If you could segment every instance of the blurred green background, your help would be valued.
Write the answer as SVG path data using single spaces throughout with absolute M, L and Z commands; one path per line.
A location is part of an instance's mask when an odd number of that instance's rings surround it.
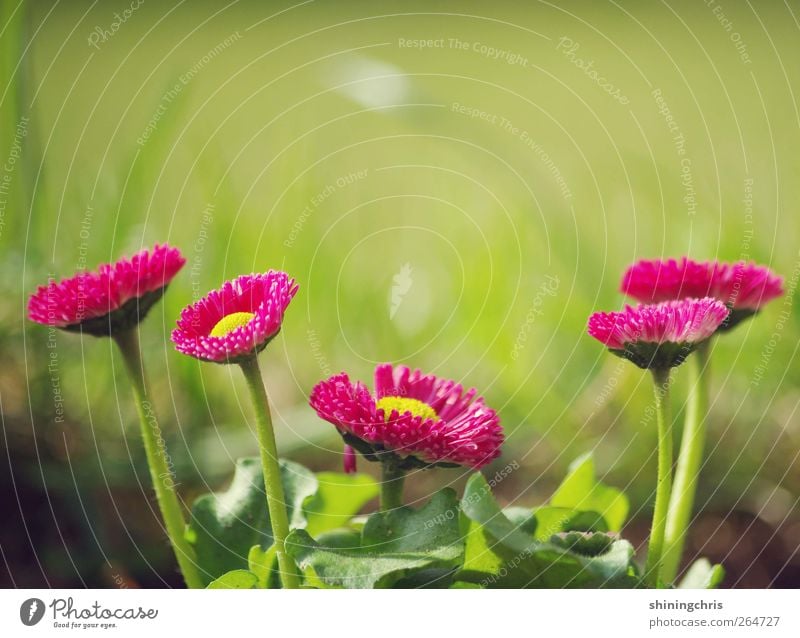
M 622 270 L 636 258 L 688 255 L 701 259 L 753 259 L 786 276 L 787 296 L 715 344 L 709 445 L 690 550 L 725 563 L 729 586 L 800 586 L 798 305 L 800 148 L 800 24 L 794 3 L 700 2 L 491 2 L 24 2 L 10 0 L 2 5 L 0 220 L 0 392 L 4 436 L 0 583 L 7 585 L 159 586 L 178 582 L 154 511 L 130 393 L 109 342 L 49 331 L 25 320 L 26 297 L 50 276 L 63 277 L 162 241 L 182 248 L 189 262 L 141 328 L 156 401 L 186 498 L 224 485 L 236 457 L 257 452 L 239 370 L 199 363 L 175 353 L 167 339 L 182 306 L 237 274 L 282 267 L 301 283 L 280 335 L 261 358 L 285 454 L 316 469 L 339 469 L 342 447 L 332 427 L 314 416 L 305 400 L 315 381 L 341 370 L 367 381 L 376 362 L 393 361 L 456 379 L 477 388 L 500 413 L 509 439 L 499 467 L 515 459 L 522 467 L 496 488 L 502 501 L 532 505 L 546 500 L 573 457 L 592 449 L 605 480 L 627 490 L 634 508 L 627 536 L 644 540 L 655 481 L 655 428 L 641 417 L 652 399 L 646 375 L 605 353 L 584 331 L 588 314 L 625 303 L 617 288 Z M 461 486 L 464 473 L 440 470 L 411 477 L 408 496 L 418 500 L 445 483 Z M 680 423 L 686 373 L 678 368 L 673 402 Z

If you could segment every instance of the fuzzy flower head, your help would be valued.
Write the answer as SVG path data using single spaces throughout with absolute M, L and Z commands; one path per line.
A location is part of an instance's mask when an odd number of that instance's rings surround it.
M 28 305 L 28 316 L 34 322 L 67 330 L 99 336 L 109 336 L 130 328 L 139 323 L 163 293 L 169 283 L 186 262 L 178 249 L 163 245 L 156 245 L 152 251 L 144 250 L 114 263 L 100 265 L 95 271 L 79 273 L 73 277 L 59 282 L 51 281 L 45 286 L 40 286 L 30 298 Z
M 621 286 L 621 291 L 643 303 L 650 303 L 687 298 L 713 297 L 723 303 L 732 311 L 720 329 L 727 330 L 759 311 L 763 305 L 783 294 L 783 279 L 768 268 L 749 262 L 723 263 L 715 261 L 697 262 L 684 257 L 679 261 L 674 259 L 662 260 L 642 260 L 630 267 L 625 273 Z
M 433 465 L 448 466 L 463 465 L 478 469 L 499 456 L 503 436 L 497 413 L 486 405 L 473 388 L 466 391 L 460 384 L 402 366 L 383 364 L 375 368 L 375 386 L 373 394 L 360 382 L 352 383 L 344 372 L 317 384 L 311 393 L 310 404 L 321 418 L 334 424 L 347 443 L 371 461 L 380 461 L 388 457 L 403 469 Z
M 297 283 L 284 272 L 271 270 L 265 273 L 244 275 L 225 283 L 220 289 L 212 291 L 203 298 L 183 310 L 171 338 L 178 351 L 202 360 L 220 363 L 237 363 L 259 353 L 280 330 L 285 311 L 298 289 Z
M 681 364 L 697 345 L 710 337 L 728 317 L 728 309 L 721 301 L 708 297 L 701 299 L 686 299 L 678 301 L 668 301 L 650 305 L 628 306 L 621 312 L 595 313 L 589 318 L 588 330 L 589 334 L 608 347 L 610 351 L 618 356 L 628 359 L 641 368 L 650 369 L 667 369 Z

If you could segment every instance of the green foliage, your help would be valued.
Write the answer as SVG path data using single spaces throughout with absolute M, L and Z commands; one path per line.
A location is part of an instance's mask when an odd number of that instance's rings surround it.
M 556 534 L 550 538 L 550 542 L 557 546 L 570 550 L 578 554 L 586 556 L 599 556 L 604 554 L 610 550 L 617 539 L 614 535 L 598 532 L 567 531 Z
M 227 572 L 214 580 L 208 584 L 207 589 L 255 589 L 258 583 L 258 579 L 256 575 L 247 570 L 238 569 Z
M 154 400 L 174 410 L 193 432 L 169 441 L 182 480 L 193 489 L 199 482 L 189 459 L 245 440 L 243 454 L 255 452 L 238 416 L 238 398 L 222 380 L 223 368 L 206 367 L 163 347 L 181 307 L 228 275 L 279 265 L 300 278 L 301 290 L 271 357 L 276 373 L 288 371 L 284 350 L 298 381 L 272 388 L 279 406 L 305 405 L 304 391 L 320 378 L 320 357 L 351 366 L 352 377 L 367 378 L 371 365 L 351 352 L 399 359 L 414 351 L 415 365 L 425 368 L 447 359 L 449 370 L 469 369 L 469 383 L 488 390 L 487 403 L 501 407 L 504 421 L 522 424 L 516 439 L 526 446 L 537 424 L 548 423 L 548 443 L 559 450 L 598 444 L 607 456 L 631 444 L 617 469 L 619 477 L 633 476 L 652 447 L 654 433 L 618 413 L 641 414 L 651 397 L 633 366 L 603 355 L 583 330 L 588 311 L 619 305 L 618 275 L 635 254 L 737 258 L 748 236 L 747 253 L 789 277 L 797 257 L 796 242 L 774 239 L 799 235 L 800 219 L 789 207 L 771 206 L 770 185 L 781 184 L 781 201 L 794 201 L 800 159 L 796 127 L 769 136 L 765 123 L 794 121 L 792 101 L 767 97 L 785 92 L 787 77 L 762 65 L 757 87 L 739 80 L 744 67 L 714 20 L 696 20 L 693 29 L 714 61 L 715 81 L 708 81 L 709 65 L 693 64 L 681 21 L 664 18 L 662 3 L 636 3 L 642 24 L 652 25 L 663 50 L 635 34 L 635 24 L 585 3 L 590 20 L 530 3 L 486 5 L 486 20 L 461 21 L 465 41 L 486 37 L 487 20 L 548 25 L 548 34 L 568 33 L 627 94 L 643 130 L 631 128 L 631 114 L 592 86 L 554 80 L 578 77 L 571 61 L 525 29 L 502 29 L 503 47 L 544 63 L 537 99 L 529 102 L 529 75 L 479 55 L 446 55 L 440 59 L 443 73 L 480 78 L 467 87 L 435 76 L 407 76 L 411 95 L 431 104 L 490 104 L 492 113 L 508 115 L 537 141 L 538 152 L 497 126 L 424 106 L 358 111 L 351 126 L 321 126 L 320 114 L 350 112 L 354 102 L 328 84 L 317 63 L 298 67 L 286 78 L 284 55 L 265 56 L 255 71 L 230 74 L 229 68 L 249 69 L 252 47 L 241 41 L 197 75 L 177 99 L 165 103 L 163 95 L 213 45 L 244 24 L 259 22 L 259 37 L 268 43 L 302 30 L 309 19 L 304 8 L 263 23 L 263 6 L 250 2 L 215 16 L 203 37 L 191 37 L 172 55 L 173 44 L 196 22 L 197 3 L 183 3 L 151 34 L 152 19 L 136 19 L 89 61 L 85 39 L 68 36 L 79 19 L 105 24 L 104 6 L 99 2 L 84 19 L 79 3 L 3 3 L 3 76 L 9 84 L 1 118 L 2 159 L 7 159 L 22 114 L 33 116 L 6 208 L 0 288 L 10 300 L 44 282 L 48 272 L 67 277 L 85 253 L 88 267 L 164 238 L 183 249 L 190 261 L 142 329 L 154 380 L 168 367 L 175 383 L 155 385 Z M 786 435 L 784 401 L 757 397 L 740 403 L 781 309 L 775 303 L 715 347 L 717 407 L 727 442 L 706 460 L 700 499 L 725 512 L 755 476 L 798 493 L 798 472 L 785 476 L 797 446 L 773 443 Z M 109 371 L 108 349 L 65 335 L 59 338 L 59 370 L 70 400 L 66 406 L 70 435 L 78 438 L 89 420 L 103 442 L 104 467 L 77 474 L 82 490 L 92 490 L 101 470 L 135 486 L 125 459 L 142 451 L 125 443 L 118 419 L 91 416 L 118 414 L 113 374 L 83 375 L 84 370 Z M 31 400 L 25 377 L 47 381 L 46 330 L 25 324 L 17 302 L 0 307 L 0 345 L 7 370 L 2 389 L 5 416 L 30 414 L 36 429 L 15 418 L 8 431 L 52 433 L 52 402 L 45 392 Z M 747 3 L 729 3 L 725 14 L 750 30 L 745 36 L 752 59 L 776 60 L 775 51 L 795 50 L 797 25 L 783 3 L 761 3 L 758 22 Z M 652 100 L 654 87 L 662 91 L 687 140 L 697 140 L 691 161 L 699 209 L 689 225 L 674 140 Z M 776 348 L 761 387 L 774 387 L 776 398 L 797 396 L 800 380 L 793 347 Z M 397 20 L 366 20 L 347 25 L 354 47 L 397 39 Z M 316 203 L 290 247 L 284 245 L 300 213 L 338 177 L 369 167 L 369 177 Z M 386 294 L 401 263 L 414 263 L 414 286 L 392 322 L 386 310 Z M 408 68 L 410 52 L 398 46 L 359 50 L 359 59 Z M 534 324 L 526 323 L 533 296 L 547 275 L 561 278 L 558 295 L 546 298 Z M 77 468 L 87 468 L 95 451 L 90 437 L 70 447 Z M 639 512 L 653 486 L 638 480 L 625 490 Z M 797 343 L 800 333 L 800 312 L 791 312 L 781 342 Z M 337 29 L 315 34 L 316 51 L 336 51 Z M 141 147 L 136 139 L 163 105 L 166 110 L 153 136 Z M 278 90 L 252 93 L 253 72 L 260 78 L 281 78 Z M 208 421 L 208 405 L 221 427 L 213 431 L 213 445 L 197 445 Z M 609 42 L 625 41 L 626 56 L 596 40 L 597 33 L 614 33 Z M 531 332 L 512 362 L 508 357 L 522 324 Z M 382 235 L 398 218 L 406 221 L 389 241 L 361 241 Z M 628 60 L 652 59 L 646 83 Z M 94 207 L 88 243 L 81 239 L 84 210 Z M 743 203 L 743 179 L 760 186 L 750 204 Z M 411 30 L 425 30 L 427 16 L 404 16 Z M 494 240 L 461 259 L 487 229 Z M 439 169 L 410 167 L 423 154 Z M 292 108 L 307 97 L 312 86 L 315 108 Z M 549 169 L 556 169 L 569 187 L 568 199 Z M 452 260 L 438 247 L 443 236 L 454 247 Z M 610 375 L 620 380 L 594 404 Z M 308 328 L 313 326 L 320 348 L 308 348 Z M 339 272 L 336 284 L 309 274 Z M 465 285 L 482 279 L 491 263 L 491 285 Z M 359 6 L 343 2 L 340 11 L 357 16 Z M 22 475 L 39 477 L 37 457 Z M 145 34 L 132 65 L 125 58 Z M 207 204 L 215 206 L 212 222 L 204 222 Z M 666 53 L 678 52 L 681 74 Z M 260 123 L 276 122 L 254 138 Z M 407 188 L 425 200 L 402 197 Z M 165 436 L 173 419 L 164 411 Z M 541 107 L 562 117 L 541 117 Z M 72 484 L 51 481 L 51 491 Z M 208 477 L 207 458 L 197 463 Z M 406 167 L 372 172 L 389 164 Z M 70 505 L 62 515 L 81 513 Z
M 530 513 L 533 523 L 533 528 L 532 532 L 536 540 L 549 540 L 553 535 L 568 531 L 603 532 L 609 531 L 604 517 L 596 512 L 592 511 L 581 511 L 565 507 L 543 506 L 536 508 Z
M 274 544 L 265 550 L 259 545 L 254 545 L 250 550 L 248 554 L 248 570 L 257 577 L 257 588 L 280 588 L 280 582 L 277 570 L 277 560 L 276 547 Z
M 186 536 L 195 548 L 201 571 L 209 582 L 231 571 L 248 569 L 256 575 L 259 587 L 278 587 L 272 535 L 264 488 L 261 464 L 258 458 L 238 459 L 232 481 L 227 490 L 219 493 L 202 495 L 195 500 Z M 369 476 L 332 473 L 322 473 L 316 476 L 302 465 L 281 459 L 280 466 L 290 525 L 294 529 L 308 528 L 314 534 L 326 532 L 345 523 L 379 492 L 376 483 Z
M 473 582 L 485 587 L 630 587 L 638 584 L 633 563 L 633 547 L 626 541 L 615 541 L 600 556 L 585 556 L 537 539 L 507 517 L 493 498 L 489 486 L 481 474 L 476 474 L 468 481 L 462 501 L 462 510 L 467 531 L 467 544 L 464 564 L 458 580 Z
M 448 489 L 439 492 L 420 510 L 404 507 L 387 512 L 379 512 L 369 517 L 362 531 L 360 546 L 342 548 L 326 547 L 315 541 L 304 531 L 293 531 L 287 541 L 287 548 L 302 570 L 310 572 L 326 586 L 353 588 L 383 588 L 397 586 L 417 587 L 431 585 L 448 586 L 452 571 L 461 563 L 464 547 L 458 521 L 458 501 L 454 492 Z
M 595 474 L 594 462 L 591 453 L 587 453 L 574 461 L 570 466 L 568 474 L 550 500 L 552 506 L 567 508 L 583 512 L 592 511 L 596 512 L 604 518 L 610 531 L 620 531 L 626 519 L 629 509 L 629 503 L 627 497 L 617 489 L 606 485 L 596 479 Z
M 328 472 L 317 473 L 318 490 L 305 506 L 307 521 L 306 529 L 313 537 L 322 532 L 343 526 L 369 501 L 378 496 L 379 488 L 376 482 L 368 476 L 363 474 L 348 474 Z
M 706 558 L 701 558 L 694 562 L 689 568 L 678 586 L 679 589 L 714 589 L 718 587 L 724 579 L 725 571 L 721 564 L 713 565 Z
M 253 545 L 266 549 L 272 545 L 273 540 L 267 508 L 260 459 L 246 458 L 238 460 L 232 482 L 227 491 L 201 496 L 194 501 L 187 533 L 188 540 L 194 545 L 201 571 L 210 581 L 229 571 L 248 568 L 248 558 Z M 311 472 L 302 466 L 290 461 L 280 460 L 281 473 L 291 527 L 303 527 L 307 521 L 303 508 L 304 502 L 316 492 L 318 482 Z
M 305 587 L 331 588 L 611 588 L 643 586 L 634 560 L 634 547 L 615 532 L 624 522 L 628 502 L 621 492 L 596 481 L 590 456 L 579 457 L 549 503 L 532 509 L 521 507 L 500 508 L 485 478 L 477 472 L 468 481 L 461 501 L 452 489 L 441 490 L 420 508 L 402 507 L 365 516 L 355 516 L 378 492 L 377 484 L 366 476 L 323 473 L 316 476 L 298 464 L 280 461 L 292 529 L 287 539 L 287 552 L 296 563 Z M 229 489 L 221 493 L 201 496 L 195 504 L 189 534 L 212 588 L 279 588 L 278 567 L 266 509 L 259 460 L 241 459 Z M 694 564 L 681 583 L 680 588 L 712 588 L 720 585 L 724 570 L 702 559 Z
M 430 501 L 417 511 L 407 506 L 385 512 L 379 512 L 369 517 L 362 531 L 362 546 L 366 551 L 378 553 L 416 553 L 423 552 L 440 560 L 448 566 L 455 566 L 463 553 L 464 549 L 458 521 L 459 504 L 455 492 L 448 488 L 433 495 Z

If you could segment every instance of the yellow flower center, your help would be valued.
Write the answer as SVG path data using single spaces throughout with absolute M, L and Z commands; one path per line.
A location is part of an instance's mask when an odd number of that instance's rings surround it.
M 209 335 L 213 337 L 222 337 L 228 334 L 237 328 L 247 324 L 256 316 L 252 313 L 246 312 L 234 312 L 223 317 L 213 328 Z
M 391 396 L 386 396 L 377 401 L 376 408 L 384 410 L 385 420 L 389 420 L 394 409 L 400 414 L 410 412 L 413 416 L 417 416 L 421 417 L 425 420 L 438 418 L 436 411 L 429 405 L 416 399 L 403 397 Z

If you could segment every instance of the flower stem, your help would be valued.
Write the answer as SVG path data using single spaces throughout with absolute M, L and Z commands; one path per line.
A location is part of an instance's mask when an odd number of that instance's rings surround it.
M 286 589 L 298 588 L 300 584 L 295 565 L 286 552 L 286 538 L 290 532 L 285 498 L 278 459 L 277 450 L 267 394 L 262 379 L 257 357 L 254 356 L 240 363 L 250 391 L 256 415 L 257 431 L 268 508 L 282 585 Z
M 709 341 L 705 341 L 698 348 L 689 365 L 690 377 L 690 385 L 684 426 L 668 513 L 665 537 L 665 547 L 662 562 L 662 577 L 665 582 L 671 582 L 676 577 L 680 564 L 689 523 L 694 503 L 700 467 L 702 462 L 706 433 L 705 419 L 708 407 L 708 381 Z
M 391 461 L 385 460 L 381 463 L 382 473 L 381 480 L 380 511 L 388 511 L 402 506 L 403 487 L 405 476 L 405 472 L 397 467 L 397 464 Z
M 648 583 L 653 587 L 661 587 L 660 575 L 668 505 L 670 500 L 673 453 L 671 418 L 669 406 L 669 369 L 653 369 L 658 438 L 658 471 L 655 504 L 646 564 L 645 577 Z
M 140 350 L 138 335 L 138 327 L 114 334 L 114 339 L 122 354 L 125 365 L 134 393 L 149 470 L 168 536 L 185 582 L 188 588 L 203 588 L 203 580 L 200 575 L 194 550 L 185 538 L 186 521 L 176 491 L 169 455 L 152 405 L 148 397 L 147 382 Z

